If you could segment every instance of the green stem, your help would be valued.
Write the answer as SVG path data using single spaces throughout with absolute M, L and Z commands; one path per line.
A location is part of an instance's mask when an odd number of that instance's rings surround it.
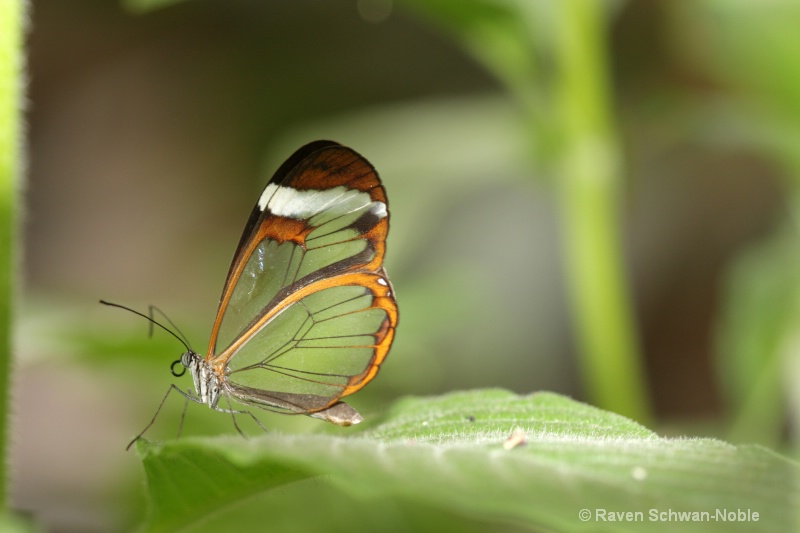
M 611 119 L 604 10 L 603 3 L 596 0 L 563 0 L 557 4 L 556 60 L 560 76 L 556 99 L 561 121 L 560 192 L 566 259 L 571 300 L 580 344 L 584 382 L 591 397 L 600 406 L 646 423 L 651 417 L 649 402 L 645 389 L 633 316 L 622 257 L 619 199 L 621 184 L 621 168 L 619 150 Z
M 16 209 L 19 186 L 21 162 L 21 98 L 23 63 L 22 41 L 25 6 L 23 0 L 0 0 L 0 507 L 7 510 L 7 459 L 9 401 L 12 343 L 12 315 L 16 266 L 16 252 L 15 241 L 17 225 L 17 214 Z

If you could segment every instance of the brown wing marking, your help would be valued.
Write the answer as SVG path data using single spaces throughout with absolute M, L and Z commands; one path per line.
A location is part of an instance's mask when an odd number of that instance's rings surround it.
M 322 189 L 343 186 L 369 193 L 371 199 L 387 204 L 386 195 L 374 167 L 364 158 L 351 149 L 328 141 L 310 144 L 298 150 L 276 173 L 269 182 L 297 189 Z M 256 205 L 245 228 L 227 276 L 213 326 L 206 359 L 213 359 L 221 324 L 234 290 L 255 249 L 266 238 L 280 243 L 291 241 L 306 250 L 306 238 L 315 228 L 306 221 L 273 215 L 267 208 L 263 211 Z M 384 217 L 371 227 L 350 240 L 367 240 L 374 253 L 368 262 L 349 265 L 341 271 L 354 271 L 363 270 L 375 272 L 382 266 L 385 252 L 385 240 L 388 233 L 388 217 Z M 299 154 L 305 154 L 313 144 L 323 147 L 304 156 L 294 166 L 286 167 L 289 162 L 294 163 Z M 337 274 L 329 271 L 325 274 Z

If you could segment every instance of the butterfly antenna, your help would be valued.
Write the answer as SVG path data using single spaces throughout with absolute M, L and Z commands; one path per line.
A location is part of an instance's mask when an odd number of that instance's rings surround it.
M 192 351 L 187 341 L 186 341 L 171 330 L 150 316 L 144 314 L 128 307 L 103 300 L 99 300 L 101 304 L 126 310 L 146 319 L 151 323 L 159 327 L 174 337 L 183 344 L 187 351 Z M 174 327 L 174 325 L 167 317 L 167 321 Z
M 156 306 L 151 304 L 149 305 L 150 327 L 150 334 L 152 337 L 152 330 L 154 321 L 153 318 L 153 312 L 156 311 L 162 316 L 181 338 L 190 351 L 193 351 L 187 338 L 182 332 L 168 316 L 161 309 Z

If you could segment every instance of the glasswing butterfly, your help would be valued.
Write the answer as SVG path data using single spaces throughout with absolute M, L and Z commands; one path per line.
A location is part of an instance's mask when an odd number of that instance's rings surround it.
M 225 413 L 250 415 L 263 430 L 264 426 L 251 412 L 234 410 L 229 400 L 279 413 L 302 414 L 344 426 L 360 423 L 363 416 L 340 399 L 358 391 L 375 377 L 392 344 L 398 320 L 398 311 L 393 288 L 383 267 L 389 221 L 386 193 L 373 166 L 357 152 L 332 141 L 315 141 L 300 148 L 280 166 L 266 186 L 251 213 L 237 247 L 225 281 L 205 358 L 189 348 L 173 366 L 173 374 L 178 363 L 188 370 L 194 381 L 195 395 L 171 385 L 150 423 L 131 443 L 139 439 L 154 422 L 169 393 L 174 389 L 190 400 Z M 218 405 L 224 397 L 229 408 Z M 178 336 L 148 316 L 152 322 Z

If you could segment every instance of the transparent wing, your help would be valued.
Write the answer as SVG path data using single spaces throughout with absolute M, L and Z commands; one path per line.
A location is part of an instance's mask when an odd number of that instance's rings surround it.
M 357 391 L 374 377 L 389 350 L 397 323 L 397 308 L 391 286 L 382 268 L 378 273 L 352 273 L 318 281 L 299 290 L 259 320 L 224 353 L 214 360 L 214 365 L 225 365 L 226 381 L 232 392 L 240 400 L 274 410 L 292 412 L 311 412 L 326 408 L 342 397 Z
M 210 359 L 231 353 L 230 347 L 273 309 L 278 307 L 300 289 L 321 280 L 348 272 L 375 272 L 382 267 L 388 223 L 386 196 L 376 172 L 366 159 L 350 149 L 329 141 L 317 141 L 300 149 L 282 165 L 267 185 L 252 212 L 239 243 L 224 286 L 206 358 Z

